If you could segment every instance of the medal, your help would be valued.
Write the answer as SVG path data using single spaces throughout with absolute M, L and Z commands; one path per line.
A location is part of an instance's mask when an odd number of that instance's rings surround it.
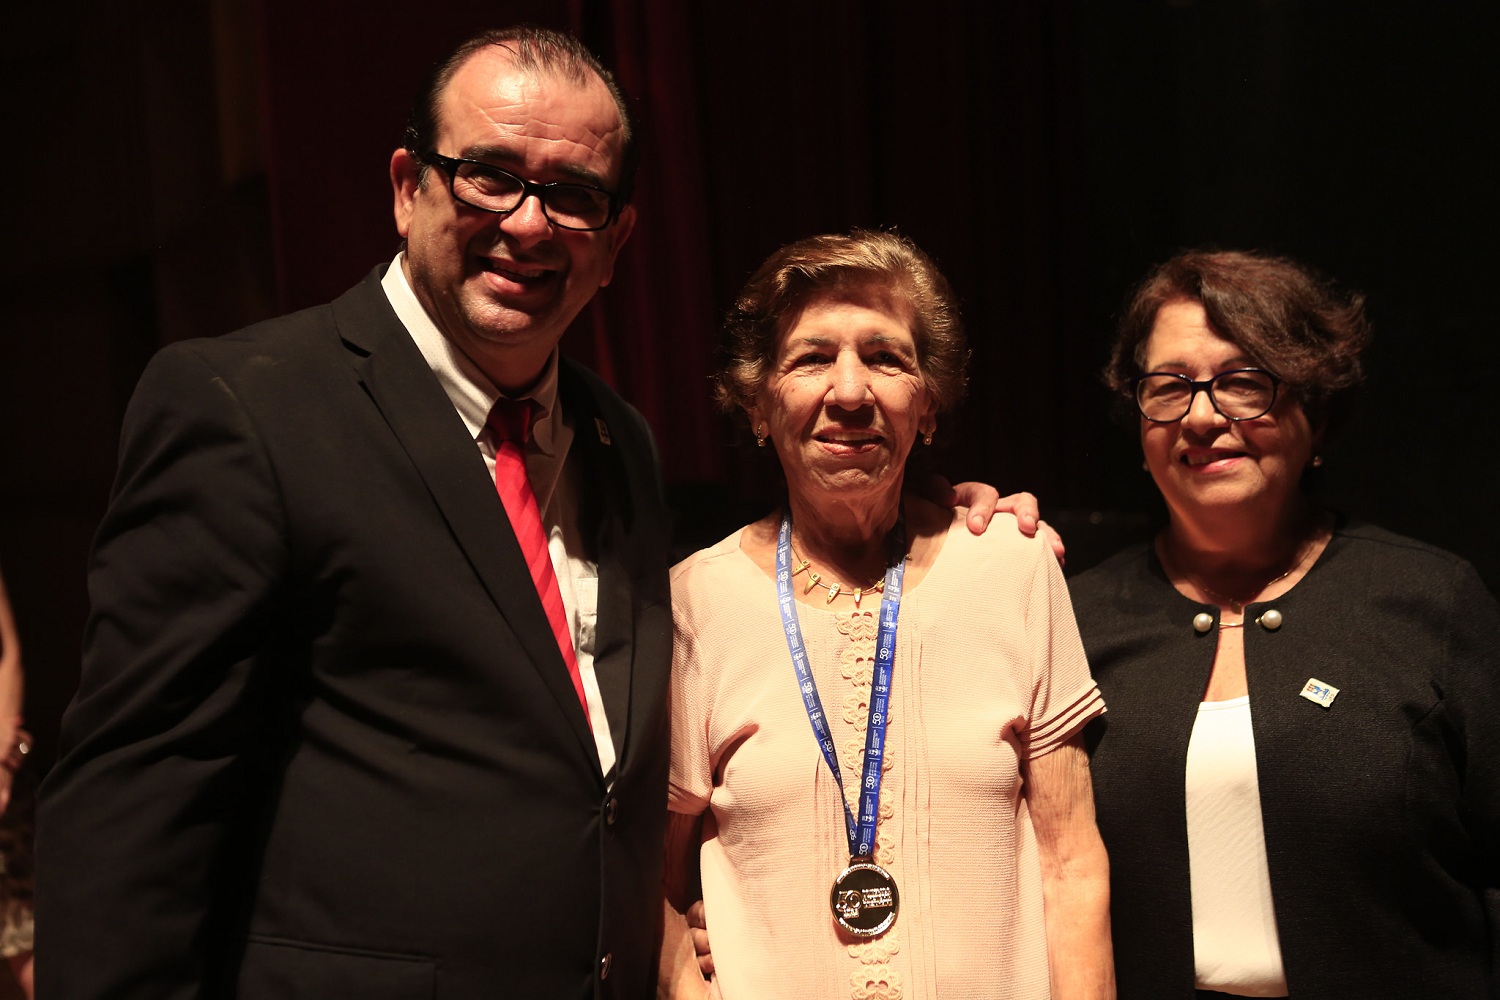
M 851 862 L 834 882 L 830 898 L 834 920 L 843 931 L 858 937 L 871 937 L 885 932 L 895 920 L 900 898 L 892 875 L 873 861 L 884 744 L 893 671 L 895 640 L 905 562 L 904 555 L 888 566 L 884 580 L 860 791 L 858 823 L 849 807 L 834 743 L 807 658 L 791 588 L 791 524 L 789 512 L 783 512 L 777 547 L 778 603 L 797 681 L 810 722 L 824 758 L 839 789 L 844 809 Z
M 899 894 L 893 877 L 883 868 L 868 858 L 857 858 L 835 879 L 830 896 L 830 902 L 835 922 L 849 934 L 859 937 L 873 937 L 886 931 L 895 920 L 899 906 Z

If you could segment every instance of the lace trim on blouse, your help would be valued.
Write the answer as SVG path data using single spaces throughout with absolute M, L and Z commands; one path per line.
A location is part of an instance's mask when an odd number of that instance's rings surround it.
M 859 610 L 836 614 L 837 628 L 849 641 L 840 654 L 840 672 L 851 684 L 842 701 L 844 721 L 853 727 L 853 734 L 844 739 L 839 748 L 840 766 L 845 776 L 861 775 L 877 644 L 879 617 L 875 610 Z M 900 973 L 890 964 L 900 948 L 898 922 L 878 938 L 856 940 L 848 945 L 848 953 L 862 964 L 851 976 L 852 1000 L 899 1000 L 904 996 Z M 892 743 L 888 740 L 882 766 L 882 781 L 875 849 L 875 862 L 891 871 L 896 854 L 889 832 L 890 821 L 894 813 L 885 778 L 893 768 Z M 858 811 L 859 783 L 857 779 L 844 783 L 851 810 Z

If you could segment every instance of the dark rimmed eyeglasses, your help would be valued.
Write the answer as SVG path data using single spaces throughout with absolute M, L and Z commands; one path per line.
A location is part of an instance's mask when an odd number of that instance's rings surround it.
M 519 208 L 529 196 L 537 195 L 547 220 L 560 228 L 577 231 L 597 231 L 608 227 L 616 218 L 619 210 L 615 194 L 594 186 L 568 182 L 534 183 L 493 165 L 479 161 L 445 156 L 430 150 L 417 156 L 420 161 L 440 168 L 448 175 L 450 193 L 456 201 L 473 208 L 497 214 L 507 214 Z
M 1138 409 L 1145 419 L 1158 423 L 1171 423 L 1181 420 L 1189 413 L 1197 393 L 1203 390 L 1216 411 L 1233 422 L 1254 419 L 1267 413 L 1275 403 L 1280 380 L 1269 372 L 1254 367 L 1224 371 L 1207 380 L 1196 381 L 1179 373 L 1157 372 L 1148 373 L 1134 378 L 1134 396 Z

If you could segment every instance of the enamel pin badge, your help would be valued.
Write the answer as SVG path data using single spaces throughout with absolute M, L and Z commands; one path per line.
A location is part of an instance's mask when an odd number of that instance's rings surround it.
M 1310 678 L 1304 686 L 1300 693 L 1302 697 L 1325 709 L 1330 708 L 1340 689 L 1315 678 Z

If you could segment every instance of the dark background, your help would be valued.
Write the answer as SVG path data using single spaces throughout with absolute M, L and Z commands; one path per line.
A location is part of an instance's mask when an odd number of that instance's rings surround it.
M 397 249 L 386 168 L 418 77 L 443 50 L 475 29 L 524 19 L 575 30 L 617 70 L 644 126 L 640 221 L 611 286 L 579 320 L 564 349 L 595 366 L 643 410 L 657 432 L 685 548 L 711 541 L 761 511 L 770 483 L 764 459 L 709 408 L 706 383 L 718 315 L 750 270 L 777 245 L 802 235 L 857 226 L 897 226 L 936 257 L 963 300 L 974 351 L 970 402 L 941 425 L 939 464 L 950 475 L 1036 492 L 1069 541 L 1071 572 L 1146 531 L 1158 510 L 1132 434 L 1111 424 L 1098 375 L 1120 299 L 1150 264 L 1183 247 L 1209 243 L 1290 253 L 1365 291 L 1378 334 L 1363 413 L 1330 449 L 1320 489 L 1329 504 L 1462 553 L 1500 586 L 1499 468 L 1491 444 L 1500 356 L 1491 310 L 1496 267 L 1495 129 L 1500 122 L 1500 20 L 1495 3 L 1089 0 L 907 4 L 878 0 L 439 2 L 369 0 L 88 0 L 14 8 L 0 48 L 8 106 L 8 233 L 0 275 L 0 555 L 25 644 L 29 719 L 46 758 L 77 676 L 88 544 L 109 492 L 120 415 L 143 364 L 161 343 L 215 333 L 336 296 Z

